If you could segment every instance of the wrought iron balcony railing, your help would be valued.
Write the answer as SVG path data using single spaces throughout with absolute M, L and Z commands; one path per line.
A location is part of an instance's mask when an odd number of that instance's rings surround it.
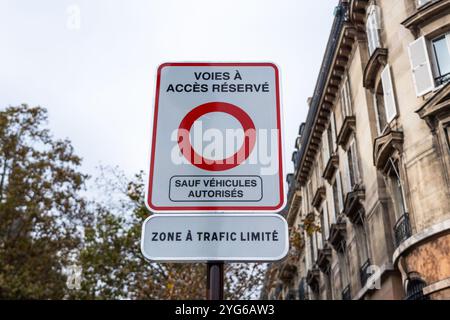
M 438 85 L 438 86 L 446 83 L 450 81 L 450 73 L 446 73 L 448 74 L 445 74 L 436 78 L 435 77 L 436 85 Z
M 342 292 L 342 300 L 351 300 L 351 296 L 350 285 L 346 286 Z
M 395 242 L 396 247 L 397 247 L 403 242 L 410 237 L 411 237 L 412 233 L 409 215 L 408 213 L 405 213 L 397 222 L 394 228 Z
M 371 273 L 369 273 L 369 268 L 371 264 L 369 258 L 360 268 L 360 276 L 361 286 L 363 287 L 366 285 L 367 281 L 371 275 Z

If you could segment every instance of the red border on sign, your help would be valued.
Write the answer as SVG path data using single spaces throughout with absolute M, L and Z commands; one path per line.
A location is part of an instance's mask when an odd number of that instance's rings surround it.
M 181 122 L 178 131 L 178 143 L 185 158 L 198 168 L 208 171 L 224 171 L 229 170 L 238 166 L 248 158 L 253 150 L 256 143 L 256 130 L 253 122 L 246 112 L 233 104 L 221 102 L 211 102 L 199 106 L 190 111 Z M 244 131 L 244 142 L 239 150 L 233 155 L 228 158 L 220 160 L 205 159 L 195 151 L 189 140 L 185 137 L 183 132 L 190 132 L 195 121 L 202 116 L 212 112 L 221 112 L 229 114 L 239 121 Z M 195 162 L 200 159 L 199 163 Z
M 283 148 L 282 144 L 281 123 L 280 85 L 278 67 L 272 63 L 165 63 L 159 66 L 157 73 L 157 78 L 156 89 L 153 124 L 152 141 L 149 179 L 147 188 L 148 188 L 146 203 L 150 210 L 157 212 L 204 212 L 204 211 L 224 212 L 239 211 L 237 212 L 272 211 L 279 211 L 284 204 L 284 195 L 283 156 L 282 152 Z M 153 205 L 151 201 L 152 197 L 152 188 L 154 176 L 154 171 L 157 128 L 157 124 L 160 92 L 161 74 L 163 67 L 192 67 L 196 66 L 203 67 L 211 66 L 222 67 L 271 67 L 275 70 L 276 92 L 276 100 L 277 128 L 281 134 L 278 135 L 279 171 L 279 196 L 280 202 L 275 206 L 210 206 L 206 207 L 193 205 L 194 206 L 166 206 L 162 207 Z

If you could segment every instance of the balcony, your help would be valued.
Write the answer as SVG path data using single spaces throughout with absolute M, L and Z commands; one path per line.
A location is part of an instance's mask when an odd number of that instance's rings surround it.
M 317 292 L 319 288 L 320 280 L 320 271 L 319 269 L 314 267 L 314 268 L 309 270 L 307 274 L 306 281 L 307 283 L 311 288 L 314 292 Z
M 409 214 L 405 213 L 397 222 L 394 228 L 395 244 L 397 248 L 402 242 L 403 242 L 412 236 L 412 232 L 410 222 Z
M 397 131 L 393 131 L 389 129 L 385 134 L 375 139 L 373 156 L 374 158 L 374 164 L 379 171 L 385 172 L 387 168 L 389 162 L 389 158 L 393 156 L 398 153 L 402 154 L 404 137 L 403 132 Z
M 335 250 L 339 252 L 342 252 L 345 247 L 346 241 L 346 225 L 345 221 L 339 220 L 338 221 L 330 226 L 330 235 L 328 241 Z
M 351 292 L 350 285 L 346 286 L 342 292 L 342 300 L 352 300 L 351 296 Z
M 344 207 L 344 213 L 353 224 L 362 224 L 364 219 L 365 211 L 363 204 L 365 197 L 365 189 L 359 185 L 355 185 L 354 191 L 348 193 L 345 200 Z
M 333 154 L 328 161 L 325 168 L 322 176 L 323 176 L 324 180 L 325 178 L 331 185 L 331 181 L 339 165 L 339 158 L 337 154 Z
M 312 206 L 318 210 L 319 210 L 322 203 L 326 196 L 326 192 L 325 187 L 322 186 L 318 188 L 313 198 L 312 202 Z
M 450 73 L 447 73 L 447 74 L 440 76 L 436 78 L 435 77 L 436 85 L 439 86 L 445 84 L 449 82 L 450 82 Z
M 366 284 L 371 275 L 371 273 L 369 273 L 369 269 L 371 265 L 371 263 L 369 259 L 360 267 L 360 275 L 361 287 L 365 287 Z
M 377 76 L 380 74 L 382 70 L 385 66 L 387 64 L 388 50 L 384 48 L 377 48 L 373 53 L 368 62 L 366 66 L 364 71 L 363 86 L 367 89 L 374 89 Z
M 337 140 L 338 145 L 339 145 L 344 148 L 347 144 L 351 136 L 352 132 L 354 132 L 356 127 L 356 120 L 355 116 L 346 116 L 344 119 L 343 123 L 338 135 Z
M 332 252 L 331 248 L 326 247 L 318 251 L 318 253 L 317 264 L 319 268 L 323 273 L 328 274 L 330 270 L 332 257 Z

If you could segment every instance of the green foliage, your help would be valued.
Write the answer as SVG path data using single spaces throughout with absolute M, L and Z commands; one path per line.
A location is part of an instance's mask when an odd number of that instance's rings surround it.
M 82 160 L 74 154 L 69 141 L 54 140 L 47 129 L 42 127 L 47 120 L 47 111 L 41 107 L 30 108 L 25 105 L 10 107 L 0 112 L 0 298 L 13 298 L 54 299 L 63 298 L 66 280 L 62 270 L 69 262 L 71 251 L 80 247 L 82 234 L 79 227 L 87 223 L 86 204 L 79 195 L 86 177 L 77 171 Z

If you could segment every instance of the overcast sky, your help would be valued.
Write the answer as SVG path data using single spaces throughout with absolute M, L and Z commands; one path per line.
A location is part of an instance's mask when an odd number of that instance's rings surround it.
M 292 171 L 291 156 L 300 123 L 306 118 L 307 110 L 306 100 L 312 94 L 333 18 L 333 9 L 338 0 L 307 1 L 303 0 L 86 0 L 79 1 L 53 0 L 0 0 L 0 108 L 25 103 L 46 107 L 49 111 L 51 129 L 56 137 L 71 139 L 78 155 L 84 158 L 84 171 L 93 175 L 97 165 L 118 165 L 129 175 L 141 170 L 146 170 L 150 145 L 150 132 L 157 66 L 163 62 L 190 61 L 273 61 L 281 68 L 285 131 L 287 173 Z M 79 26 L 76 17 L 79 11 L 80 15 Z

